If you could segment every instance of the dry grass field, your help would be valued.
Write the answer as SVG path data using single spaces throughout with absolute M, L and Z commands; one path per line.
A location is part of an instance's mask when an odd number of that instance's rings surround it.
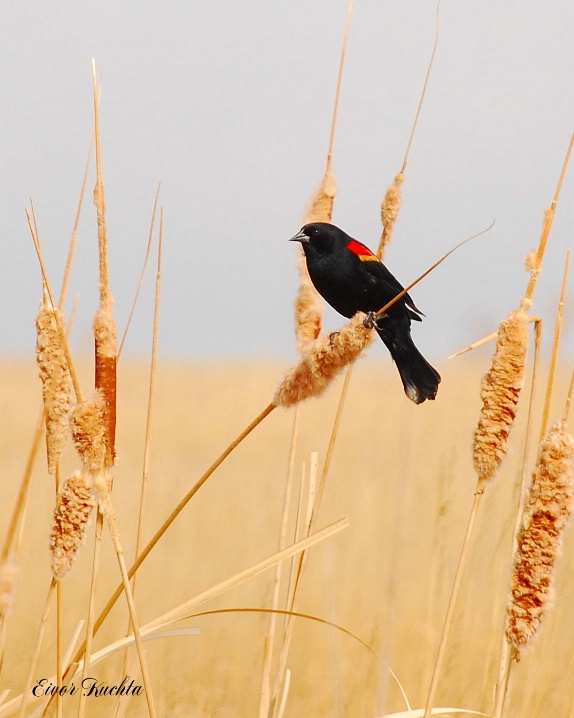
M 319 518 L 319 528 L 347 516 L 350 526 L 312 549 L 296 610 L 336 623 L 367 643 L 373 653 L 340 629 L 298 617 L 287 664 L 292 678 L 284 716 L 347 716 L 371 718 L 407 709 L 388 667 L 397 675 L 413 708 L 423 708 L 476 481 L 471 455 L 472 435 L 478 418 L 480 377 L 489 366 L 491 347 L 439 367 L 444 378 L 437 400 L 417 407 L 404 398 L 396 372 L 378 345 L 355 368 Z M 294 410 L 277 409 L 242 443 L 190 502 L 138 572 L 136 602 L 141 625 L 277 551 Z M 286 367 L 252 363 L 205 365 L 163 363 L 158 366 L 157 397 L 153 416 L 148 496 L 144 532 L 146 540 L 217 455 L 268 403 Z M 511 567 L 511 544 L 524 431 L 526 391 L 507 458 L 481 504 L 435 704 L 491 713 Z M 145 643 L 158 716 L 240 718 L 258 715 L 265 639 L 270 619 L 268 614 L 230 612 L 191 618 L 176 625 L 199 629 L 196 634 L 167 636 Z M 569 532 L 557 568 L 554 604 L 526 655 L 512 672 L 507 716 L 560 718 L 574 715 L 574 623 L 571 610 L 574 600 L 574 533 Z M 6 701 L 22 692 L 50 580 L 49 536 L 54 506 L 54 487 L 42 446 L 34 470 L 21 547 L 17 593 L 8 621 L 0 691 L 11 689 Z M 147 363 L 122 358 L 118 370 L 118 460 L 114 472 L 113 502 L 128 564 L 133 558 L 143 458 L 149 371 Z M 40 410 L 41 387 L 33 360 L 3 359 L 0 364 L 3 385 L 0 409 L 1 482 L 0 527 L 8 526 Z M 314 450 L 322 466 L 342 383 L 339 379 L 323 397 L 302 404 L 295 462 L 296 485 Z M 87 612 L 94 534 L 93 519 L 87 539 L 63 585 L 63 637 L 65 646 Z M 271 606 L 273 569 L 202 605 L 199 610 Z M 105 528 L 95 605 L 99 611 L 120 579 L 118 564 Z M 123 596 L 95 638 L 95 650 L 124 635 L 128 623 Z M 53 606 L 33 681 L 55 674 L 55 611 Z M 90 669 L 90 675 L 114 685 L 124 676 L 124 653 L 120 651 Z M 87 698 L 86 716 L 114 716 L 115 697 Z M 128 717 L 148 715 L 143 695 L 126 699 Z M 556 388 L 555 417 L 561 415 L 568 378 L 561 375 Z M 77 715 L 77 695 L 62 699 L 64 715 Z M 64 477 L 78 467 L 71 449 L 63 458 Z M 88 361 L 80 365 L 81 380 L 89 387 L 91 367 Z M 295 530 L 292 511 L 288 534 Z

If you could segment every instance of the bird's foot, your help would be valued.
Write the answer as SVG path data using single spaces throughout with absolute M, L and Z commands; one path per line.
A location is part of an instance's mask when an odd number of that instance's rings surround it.
M 364 321 L 363 322 L 363 323 L 366 328 L 371 329 L 375 327 L 377 319 L 375 312 L 371 311 L 366 314 Z
M 338 331 L 334 331 L 329 334 L 329 341 L 331 346 L 334 344 L 335 340 L 339 333 Z
M 376 329 L 381 328 L 381 321 L 388 317 L 388 313 L 384 313 L 381 315 L 377 315 L 377 312 L 371 311 L 367 313 L 363 323 L 365 327 L 370 329 L 374 328 Z

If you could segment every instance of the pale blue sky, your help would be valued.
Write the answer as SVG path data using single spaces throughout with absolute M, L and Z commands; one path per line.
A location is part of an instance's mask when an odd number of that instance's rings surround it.
M 2 90 L 0 223 L 4 261 L 0 267 L 3 307 L 0 351 L 30 353 L 34 345 L 34 319 L 41 293 L 40 276 L 24 214 L 30 196 L 34 199 L 45 256 L 53 283 L 59 287 L 92 128 L 91 59 L 95 57 L 102 88 L 101 119 L 112 281 L 120 327 L 125 323 L 143 260 L 155 190 L 161 180 L 165 218 L 165 247 L 160 344 L 162 355 L 208 358 L 294 356 L 292 309 L 297 282 L 294 246 L 285 241 L 299 229 L 304 206 L 323 173 L 347 1 L 341 0 L 134 2 L 68 1 L 6 3 L 0 27 L 0 86 Z M 412 293 L 428 318 L 414 328 L 417 345 L 436 362 L 490 330 L 518 301 L 525 287 L 524 255 L 537 244 L 544 207 L 549 206 L 574 121 L 574 4 L 569 0 L 540 3 L 442 0 L 440 47 L 405 180 L 403 208 L 386 264 L 405 285 L 454 244 L 497 220 L 492 231 L 451 258 Z M 435 3 L 424 0 L 357 0 L 350 36 L 333 167 L 339 186 L 333 221 L 373 248 L 379 238 L 379 203 L 386 188 L 400 167 L 434 39 Z M 91 352 L 90 325 L 96 302 L 97 269 L 95 213 L 91 202 L 92 172 L 79 237 L 70 298 L 80 297 L 72 348 Z M 565 183 L 533 311 L 550 318 L 556 302 L 565 253 L 574 236 L 574 166 Z M 126 350 L 141 353 L 149 348 L 154 274 L 150 271 Z M 332 328 L 341 321 L 329 310 L 326 321 Z M 566 330 L 572 334 L 573 320 L 566 316 Z

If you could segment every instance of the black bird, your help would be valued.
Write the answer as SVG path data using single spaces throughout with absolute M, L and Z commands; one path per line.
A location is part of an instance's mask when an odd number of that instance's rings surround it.
M 310 277 L 319 294 L 341 315 L 350 318 L 359 311 L 367 313 L 378 311 L 404 289 L 379 259 L 363 244 L 352 238 L 339 228 L 331 224 L 318 222 L 305 225 L 291 240 L 302 244 Z M 413 343 L 410 328 L 411 320 L 421 321 L 421 312 L 407 293 L 375 321 L 374 327 L 389 350 L 400 374 L 407 397 L 417 404 L 435 398 L 441 378 L 437 371 L 428 363 Z

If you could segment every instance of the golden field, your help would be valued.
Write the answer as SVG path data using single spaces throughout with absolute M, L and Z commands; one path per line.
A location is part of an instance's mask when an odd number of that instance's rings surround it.
M 423 708 L 476 481 L 471 458 L 472 436 L 480 408 L 479 380 L 489 364 L 492 347 L 438 367 L 444 377 L 437 400 L 416 407 L 404 397 L 396 372 L 378 345 L 355 367 L 319 519 L 319 528 L 347 516 L 351 526 L 311 549 L 297 610 L 340 625 L 368 644 L 376 656 L 352 637 L 330 626 L 298 617 L 288 664 L 292 679 L 284 716 L 345 716 L 372 718 L 407 709 L 387 666 L 391 666 L 414 708 Z M 277 551 L 294 411 L 277 408 L 237 449 L 190 502 L 138 572 L 136 601 L 141 624 Z M 287 366 L 251 363 L 202 365 L 164 362 L 159 365 L 151 437 L 149 482 L 144 533 L 146 541 L 206 468 L 268 403 Z M 511 545 L 523 444 L 527 396 L 525 390 L 511 439 L 511 450 L 481 505 L 436 704 L 491 713 L 511 567 Z M 224 613 L 189 619 L 179 625 L 200 629 L 198 634 L 163 637 L 145 643 L 159 716 L 238 718 L 258 715 L 265 635 L 271 619 L 262 613 Z M 574 715 L 574 580 L 574 532 L 568 532 L 557 568 L 554 604 L 525 658 L 512 670 L 507 716 L 562 718 Z M 42 447 L 35 466 L 21 546 L 20 572 L 15 603 L 8 620 L 0 692 L 11 689 L 6 701 L 22 692 L 51 576 L 48 544 L 55 494 Z M 118 457 L 112 496 L 127 562 L 133 560 L 144 447 L 149 371 L 147 363 L 122 358 L 118 371 Z M 41 387 L 33 361 L 4 359 L 0 364 L 3 385 L 0 410 L 2 471 L 0 521 L 4 531 L 13 508 L 40 410 Z M 323 397 L 302 404 L 295 462 L 296 483 L 315 450 L 322 466 L 342 385 L 339 379 Z M 88 538 L 64 584 L 64 644 L 87 614 L 94 529 L 93 521 Z M 273 569 L 203 605 L 199 610 L 271 606 Z M 105 528 L 95 608 L 102 607 L 120 579 L 116 556 Z M 127 611 L 122 597 L 94 641 L 96 650 L 126 633 Z M 55 609 L 51 613 L 34 680 L 55 674 Z M 90 674 L 113 685 L 124 676 L 124 654 L 119 652 L 92 668 Z M 114 716 L 116 698 L 87 698 L 87 716 Z M 568 385 L 565 374 L 557 381 L 552 419 L 561 416 Z M 144 697 L 127 698 L 127 716 L 147 716 Z M 64 477 L 79 467 L 71 448 L 64 457 Z M 64 715 L 76 715 L 76 697 L 63 697 Z M 92 384 L 89 361 L 81 365 L 81 379 L 86 388 Z

